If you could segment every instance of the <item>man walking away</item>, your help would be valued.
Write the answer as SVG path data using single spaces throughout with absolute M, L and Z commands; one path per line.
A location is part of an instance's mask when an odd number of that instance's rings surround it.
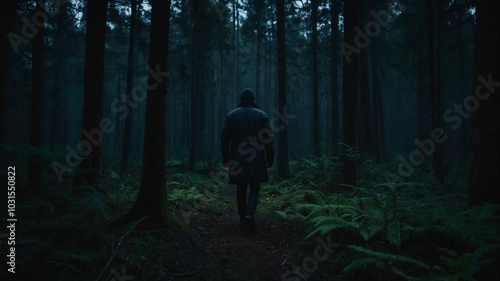
M 255 102 L 255 96 L 252 90 L 247 88 L 242 91 L 240 95 L 241 102 L 238 107 L 227 114 L 222 131 L 221 138 L 221 149 L 224 166 L 228 167 L 229 179 L 229 184 L 237 184 L 237 199 L 238 211 L 240 218 L 240 223 L 247 226 L 251 229 L 255 229 L 254 214 L 257 206 L 260 189 L 260 183 L 268 181 L 267 167 L 271 167 L 274 162 L 274 147 L 273 134 L 269 127 L 269 119 L 267 114 L 258 108 Z M 251 188 L 247 199 L 247 187 Z

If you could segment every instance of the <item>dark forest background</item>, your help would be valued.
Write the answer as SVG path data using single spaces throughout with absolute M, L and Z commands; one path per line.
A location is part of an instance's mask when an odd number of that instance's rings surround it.
M 498 277 L 498 240 L 500 169 L 500 98 L 500 10 L 498 1 L 475 0 L 312 0 L 308 1 L 114 0 L 5 1 L 1 12 L 0 81 L 0 162 L 8 191 L 14 191 L 17 217 L 16 250 L 17 278 L 37 276 L 46 280 L 112 280 L 123 265 L 141 280 L 302 280 L 492 280 Z M 205 221 L 200 213 L 214 218 L 235 216 L 235 203 L 220 156 L 220 135 L 225 115 L 239 104 L 239 93 L 246 87 L 254 90 L 258 106 L 269 114 L 275 137 L 276 165 L 270 170 L 271 180 L 261 191 L 261 226 L 265 243 L 275 246 L 274 239 L 282 236 L 285 243 L 269 270 L 251 261 L 244 271 L 219 269 L 210 259 L 226 260 L 210 251 L 191 252 L 182 250 L 191 243 L 204 250 L 206 239 L 220 244 L 225 231 L 206 238 L 207 229 L 221 229 Z M 317 236 L 335 239 L 338 252 L 327 261 L 306 262 L 304 258 L 314 252 Z M 228 246 L 223 251 L 230 269 L 235 263 L 234 249 Z M 2 201 L 2 222 L 7 220 L 10 201 Z M 2 237 L 2 254 L 8 255 L 7 236 Z M 275 254 L 263 248 L 255 257 Z M 293 272 L 291 264 L 303 266 Z M 15 165 L 15 176 L 7 172 Z

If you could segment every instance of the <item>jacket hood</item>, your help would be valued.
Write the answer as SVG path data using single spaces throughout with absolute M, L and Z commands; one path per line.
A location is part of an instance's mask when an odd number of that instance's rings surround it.
M 258 108 L 258 106 L 255 102 L 251 101 L 242 101 L 239 105 L 239 107 L 251 107 Z

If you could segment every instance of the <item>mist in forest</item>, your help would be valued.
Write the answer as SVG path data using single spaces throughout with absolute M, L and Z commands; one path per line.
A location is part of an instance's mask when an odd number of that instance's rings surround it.
M 0 29 L 0 165 L 4 184 L 0 238 L 0 253 L 7 259 L 0 275 L 5 280 L 498 280 L 500 205 L 500 97 L 500 2 L 484 0 L 309 0 L 305 1 L 197 0 L 14 0 L 3 3 Z

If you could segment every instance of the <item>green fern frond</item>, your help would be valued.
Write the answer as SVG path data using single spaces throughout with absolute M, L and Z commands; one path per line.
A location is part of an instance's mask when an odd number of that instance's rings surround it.
M 347 273 L 353 271 L 354 269 L 361 268 L 359 267 L 364 268 L 369 265 L 374 265 L 378 268 L 380 268 L 384 267 L 384 265 L 379 259 L 371 257 L 366 257 L 364 258 L 359 258 L 354 260 L 341 270 L 343 271 L 341 272 Z
M 383 231 L 385 228 L 381 225 L 371 225 L 368 227 L 369 233 L 369 237 L 372 237 Z
M 473 254 L 473 258 L 474 262 L 478 262 L 484 257 L 488 254 L 492 253 L 494 254 L 498 254 L 500 251 L 500 244 L 496 243 L 498 244 L 487 244 L 479 246 L 474 252 Z
M 63 250 L 61 250 L 54 253 L 54 258 L 59 259 L 66 261 L 83 262 L 92 262 L 93 260 L 93 253 L 88 251 L 84 251 L 84 250 L 76 252 Z
M 431 279 L 423 279 L 425 278 L 411 276 L 409 275 L 399 268 L 395 267 L 393 267 L 392 270 L 393 273 L 402 278 L 402 280 L 408 281 L 412 281 L 433 280 Z
M 288 214 L 285 212 L 280 210 L 276 210 L 275 213 L 280 217 L 286 220 L 288 219 Z
M 53 203 L 48 200 L 42 199 L 32 199 L 34 200 L 21 201 L 17 204 L 18 214 L 20 216 L 31 213 L 35 210 L 45 209 L 49 210 L 51 215 L 54 215 L 55 209 L 55 207 Z
M 322 234 L 323 235 L 329 233 L 330 233 L 335 230 L 344 228 L 344 226 L 339 224 L 328 224 L 326 225 L 320 226 L 316 228 L 306 236 L 306 239 L 308 239 L 318 233 Z
M 73 272 L 79 272 L 79 268 L 66 262 L 57 261 L 53 260 L 50 260 L 46 262 L 49 263 L 47 264 L 53 265 L 54 268 L 63 269 L 68 269 Z
M 390 254 L 388 253 L 375 251 L 356 245 L 348 245 L 348 248 L 355 250 L 355 251 L 375 258 L 389 262 L 389 261 L 394 262 L 402 262 L 414 265 L 421 268 L 428 269 L 429 269 L 429 266 L 423 262 L 406 256 Z

